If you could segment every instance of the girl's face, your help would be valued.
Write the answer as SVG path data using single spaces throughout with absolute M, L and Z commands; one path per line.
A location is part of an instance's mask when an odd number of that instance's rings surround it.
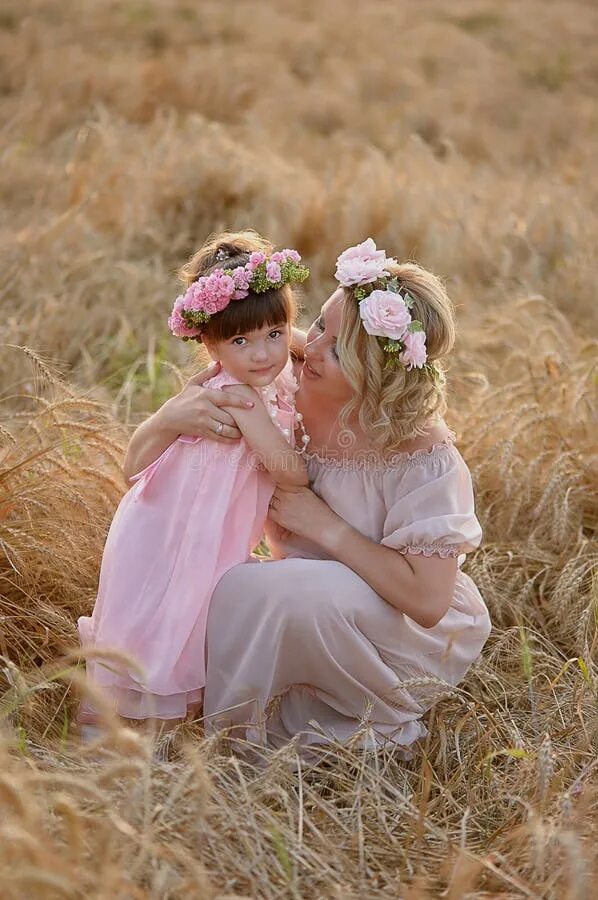
M 341 369 L 336 351 L 336 341 L 340 326 L 344 293 L 339 287 L 323 305 L 320 313 L 308 331 L 304 353 L 305 360 L 301 376 L 303 388 L 309 390 L 310 394 L 319 394 L 336 405 L 343 406 L 351 397 L 353 392 Z
M 205 345 L 211 357 L 221 362 L 223 368 L 237 380 L 256 388 L 269 385 L 282 370 L 288 360 L 291 331 L 289 323 L 284 323 L 274 327 L 267 325 L 257 330 L 237 335 L 225 340 L 214 342 L 204 339 Z

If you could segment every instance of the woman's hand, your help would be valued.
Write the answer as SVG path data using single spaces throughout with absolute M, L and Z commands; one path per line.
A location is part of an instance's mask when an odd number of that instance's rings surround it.
M 223 443 L 232 444 L 242 436 L 232 416 L 223 407 L 249 408 L 254 404 L 246 398 L 237 396 L 233 393 L 213 391 L 203 387 L 204 382 L 220 370 L 217 362 L 191 378 L 179 393 L 165 402 L 155 413 L 138 426 L 131 438 L 126 451 L 123 470 L 127 480 L 156 460 L 167 447 L 182 434 L 206 438 Z
M 304 487 L 293 490 L 277 487 L 270 503 L 269 518 L 282 528 L 297 535 L 307 538 L 325 547 L 339 539 L 342 532 L 350 526 L 340 517 L 320 498 L 310 488 Z
M 457 558 L 428 557 L 402 554 L 395 550 L 377 543 L 359 532 L 337 514 L 308 487 L 291 491 L 279 487 L 274 492 L 268 516 L 279 526 L 316 543 L 332 558 L 349 567 L 366 582 L 387 602 L 425 628 L 433 628 L 447 612 L 453 597 L 457 568 Z
M 220 363 L 214 363 L 205 370 L 193 376 L 179 393 L 167 401 L 159 411 L 161 426 L 176 434 L 186 434 L 230 444 L 240 439 L 241 435 L 233 417 L 224 407 L 247 409 L 253 407 L 255 403 L 241 393 L 237 395 L 233 386 L 225 392 L 203 388 L 205 381 L 217 374 L 220 368 Z

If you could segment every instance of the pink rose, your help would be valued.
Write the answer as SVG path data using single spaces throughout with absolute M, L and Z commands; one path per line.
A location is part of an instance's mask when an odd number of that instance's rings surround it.
M 402 339 L 411 320 L 411 316 L 402 296 L 392 291 L 375 290 L 359 303 L 360 314 L 365 330 L 372 335 L 381 336 L 396 340 Z
M 203 298 L 200 309 L 210 315 L 214 314 L 222 310 L 228 305 L 228 301 L 224 300 L 217 296 L 210 295 Z
M 233 277 L 223 270 L 216 270 L 207 278 L 207 286 L 209 286 L 210 290 L 216 293 L 226 295 L 231 295 L 235 287 Z
M 282 276 L 281 271 L 280 265 L 275 261 L 270 261 L 267 265 L 266 269 L 266 273 L 269 280 L 276 283 L 280 281 Z
M 174 336 L 181 337 L 193 337 L 201 335 L 201 329 L 189 327 L 180 314 L 174 310 L 168 320 L 168 325 L 171 332 Z
M 179 313 L 181 308 L 192 311 L 199 311 L 202 307 L 203 288 L 207 280 L 204 276 L 189 286 L 180 304 Z
M 209 314 L 213 314 L 222 310 L 228 305 L 236 289 L 234 279 L 220 270 L 216 270 L 211 275 L 207 277 L 206 282 L 202 289 L 200 308 Z
M 400 362 L 407 366 L 410 371 L 414 367 L 420 368 L 426 363 L 427 355 L 425 344 L 426 336 L 424 331 L 417 331 L 415 332 L 408 332 L 402 339 L 405 349 L 399 355 Z
M 176 298 L 173 304 L 172 315 L 178 314 L 179 315 L 184 307 L 184 303 L 185 295 L 180 293 Z
M 301 260 L 301 256 L 295 249 L 286 249 L 282 250 L 280 254 L 283 258 L 282 262 L 287 260 L 292 262 L 299 263 Z
M 200 278 L 189 287 L 182 301 L 182 307 L 187 310 L 196 312 L 203 311 L 211 315 L 224 309 L 230 301 L 236 289 L 235 283 L 232 277 L 221 270 L 215 270 L 210 276 Z
M 266 260 L 266 254 L 260 251 L 253 251 L 250 256 L 248 265 L 254 270 Z
M 273 253 L 270 258 L 270 261 L 275 263 L 282 264 L 287 261 L 291 261 L 296 263 L 300 262 L 301 258 L 300 254 L 295 250 L 287 248 Z
M 376 249 L 376 245 L 371 237 L 362 243 L 347 249 L 338 257 L 335 277 L 340 284 L 347 287 L 359 284 L 367 284 L 375 281 L 390 274 L 387 267 L 390 263 L 396 263 L 394 259 L 386 257 L 385 251 Z
M 246 267 L 237 267 L 232 272 L 232 276 L 236 289 L 232 296 L 232 299 L 237 300 L 245 298 L 249 292 L 249 287 L 253 272 Z

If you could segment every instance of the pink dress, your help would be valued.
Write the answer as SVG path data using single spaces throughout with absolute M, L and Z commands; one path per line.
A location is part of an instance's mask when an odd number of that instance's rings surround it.
M 78 625 L 82 647 L 118 649 L 135 658 L 142 671 L 111 659 L 87 659 L 87 678 L 99 689 L 117 712 L 126 718 L 158 717 L 164 719 L 185 717 L 189 705 L 201 700 L 206 676 L 205 634 L 209 602 L 216 584 L 228 569 L 247 560 L 261 537 L 275 483 L 270 474 L 257 465 L 244 438 L 231 446 L 182 434 L 152 463 L 130 479 L 134 484 L 122 499 L 110 527 L 103 555 L 97 598 L 92 616 L 79 618 Z M 297 389 L 290 362 L 272 384 L 259 391 L 273 421 L 293 445 L 294 394 Z M 223 370 L 205 384 L 212 389 L 240 383 Z M 82 703 L 78 721 L 94 723 L 98 719 L 89 699 Z

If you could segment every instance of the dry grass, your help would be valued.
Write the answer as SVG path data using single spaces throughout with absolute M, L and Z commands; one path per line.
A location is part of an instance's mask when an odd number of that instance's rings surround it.
M 367 2 L 356 15 L 338 0 L 263 2 L 5 0 L 0 16 L 2 322 L 0 328 L 0 880 L 5 898 L 352 897 L 587 897 L 598 872 L 596 848 L 598 465 L 596 442 L 595 286 L 598 194 L 594 153 L 598 72 L 593 55 L 598 14 L 592 2 Z M 168 762 L 153 759 L 150 741 L 110 720 L 104 747 L 78 749 L 70 725 L 81 672 L 76 656 L 76 617 L 91 608 L 106 529 L 124 485 L 119 466 L 130 426 L 175 390 L 189 361 L 186 348 L 165 336 L 165 323 L 177 266 L 209 230 L 250 224 L 304 253 L 315 272 L 304 301 L 310 310 L 327 294 L 335 253 L 368 233 L 402 257 L 413 256 L 446 277 L 460 310 L 461 338 L 452 372 L 451 419 L 475 478 L 486 543 L 467 562 L 490 607 L 495 630 L 482 659 L 461 687 L 436 703 L 429 717 L 430 735 L 419 759 L 402 765 L 388 751 L 369 756 L 339 745 L 320 766 L 298 770 L 292 745 L 253 768 L 231 756 L 224 737 L 206 742 L 197 726 L 183 726 L 161 744 Z

